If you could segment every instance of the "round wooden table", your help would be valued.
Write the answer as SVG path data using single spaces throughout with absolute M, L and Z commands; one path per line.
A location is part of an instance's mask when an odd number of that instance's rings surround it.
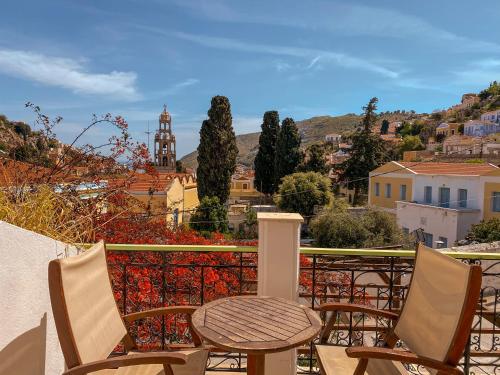
M 321 328 L 321 321 L 318 315 L 311 309 L 295 302 L 275 297 L 238 296 L 216 300 L 200 307 L 192 316 L 193 327 L 197 334 L 211 344 L 229 352 L 246 353 L 248 357 L 247 369 L 249 374 L 264 375 L 265 354 L 285 351 L 299 346 L 312 340 L 319 332 Z

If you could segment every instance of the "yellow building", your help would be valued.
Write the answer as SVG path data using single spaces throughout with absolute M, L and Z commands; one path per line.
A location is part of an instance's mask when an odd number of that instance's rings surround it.
M 412 174 L 403 168 L 400 163 L 390 162 L 376 169 L 370 173 L 368 201 L 369 205 L 391 210 L 396 208 L 396 201 L 405 201 L 411 198 L 413 187 L 413 181 L 408 175 Z
M 441 134 L 445 136 L 443 137 L 448 137 L 459 134 L 459 130 L 460 124 L 458 123 L 441 123 L 436 129 L 436 135 L 440 135 Z
M 408 233 L 422 228 L 426 245 L 433 247 L 445 247 L 452 246 L 456 241 L 464 239 L 473 224 L 479 223 L 482 219 L 500 218 L 500 168 L 492 164 L 421 162 L 398 162 L 392 161 L 370 172 L 369 189 L 369 205 L 395 214 L 399 225 Z
M 254 185 L 254 170 L 247 170 L 245 171 L 239 171 L 232 176 L 231 182 L 230 195 L 229 199 L 231 204 L 237 203 L 242 201 L 259 202 L 264 195 L 257 190 Z
M 182 223 L 186 217 L 199 205 L 196 181 L 192 175 L 177 173 L 158 173 L 157 175 L 141 174 L 135 174 L 128 183 L 126 190 L 136 203 L 131 209 L 135 213 L 148 213 L 157 217 L 164 217 L 168 223 L 175 225 Z M 120 183 L 117 179 L 116 184 Z
M 483 206 L 483 216 L 484 220 L 495 218 L 500 219 L 500 174 L 496 174 L 496 176 L 492 175 L 484 177 L 485 181 L 484 187 Z
M 349 204 L 353 204 L 355 192 L 355 189 L 353 188 L 349 188 L 347 184 L 341 183 L 337 186 L 339 186 L 338 190 L 338 194 L 342 197 L 348 198 L 347 199 L 347 201 Z

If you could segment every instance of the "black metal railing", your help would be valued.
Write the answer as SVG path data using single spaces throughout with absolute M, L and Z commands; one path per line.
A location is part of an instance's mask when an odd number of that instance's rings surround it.
M 180 304 L 200 305 L 215 299 L 235 295 L 256 294 L 257 256 L 255 247 L 108 245 L 108 262 L 116 299 L 123 314 L 162 306 Z M 368 304 L 377 308 L 398 312 L 404 302 L 414 263 L 414 253 L 410 251 L 390 250 L 362 250 L 301 248 L 300 301 L 316 309 L 320 303 L 342 301 Z M 466 374 L 497 374 L 500 370 L 500 254 L 453 253 L 449 255 L 466 262 L 483 266 L 483 283 L 481 297 L 469 342 L 461 364 Z M 346 313 L 338 316 L 328 342 L 333 345 L 349 346 L 354 345 L 376 345 L 383 342 L 384 334 L 390 323 L 383 319 L 374 319 L 366 315 Z M 180 316 L 168 316 L 144 320 L 130 328 L 143 349 L 164 349 L 173 343 L 190 343 L 187 318 Z M 246 357 L 235 353 L 211 353 L 208 370 L 246 371 Z M 318 373 L 312 345 L 299 349 L 298 373 Z M 425 374 L 426 369 L 418 367 L 409 367 L 410 373 Z

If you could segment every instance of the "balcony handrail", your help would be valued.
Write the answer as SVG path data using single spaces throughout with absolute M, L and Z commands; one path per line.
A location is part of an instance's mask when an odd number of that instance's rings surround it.
M 174 252 L 224 252 L 247 253 L 257 253 L 257 246 L 216 245 L 175 245 L 129 244 L 113 244 L 107 243 L 106 248 L 112 251 L 151 251 Z M 300 247 L 300 253 L 304 255 L 320 255 L 343 256 L 361 256 L 384 257 L 402 257 L 411 258 L 415 256 L 415 251 L 411 250 L 392 250 L 370 249 L 353 249 L 331 248 L 307 247 Z M 500 260 L 500 253 L 479 253 L 467 252 L 445 251 L 443 253 L 454 258 L 463 259 L 492 260 Z M 83 244 L 83 247 L 90 247 L 90 244 Z

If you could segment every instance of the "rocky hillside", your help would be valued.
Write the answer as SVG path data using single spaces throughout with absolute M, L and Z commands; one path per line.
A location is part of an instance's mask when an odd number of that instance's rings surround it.
M 332 133 L 343 133 L 355 130 L 360 121 L 360 116 L 353 114 L 333 117 L 331 116 L 322 116 L 316 117 L 296 122 L 302 138 L 302 145 L 305 147 L 316 142 L 324 140 L 325 135 Z M 238 163 L 251 166 L 258 150 L 258 143 L 260 132 L 244 134 L 237 136 L 237 145 L 239 150 Z M 191 168 L 196 168 L 197 164 L 197 152 L 195 151 L 181 158 L 184 166 Z
M 23 128 L 21 124 L 16 126 L 16 123 L 10 121 L 4 116 L 0 114 L 0 154 L 4 153 L 8 154 L 12 149 L 22 145 L 24 143 L 23 132 L 28 136 L 27 128 Z
M 8 157 L 13 159 L 46 166 L 51 165 L 49 156 L 50 148 L 57 146 L 59 142 L 55 139 L 48 139 L 38 131 L 33 131 L 29 125 L 23 122 L 9 121 L 6 116 L 0 114 L 0 157 Z

